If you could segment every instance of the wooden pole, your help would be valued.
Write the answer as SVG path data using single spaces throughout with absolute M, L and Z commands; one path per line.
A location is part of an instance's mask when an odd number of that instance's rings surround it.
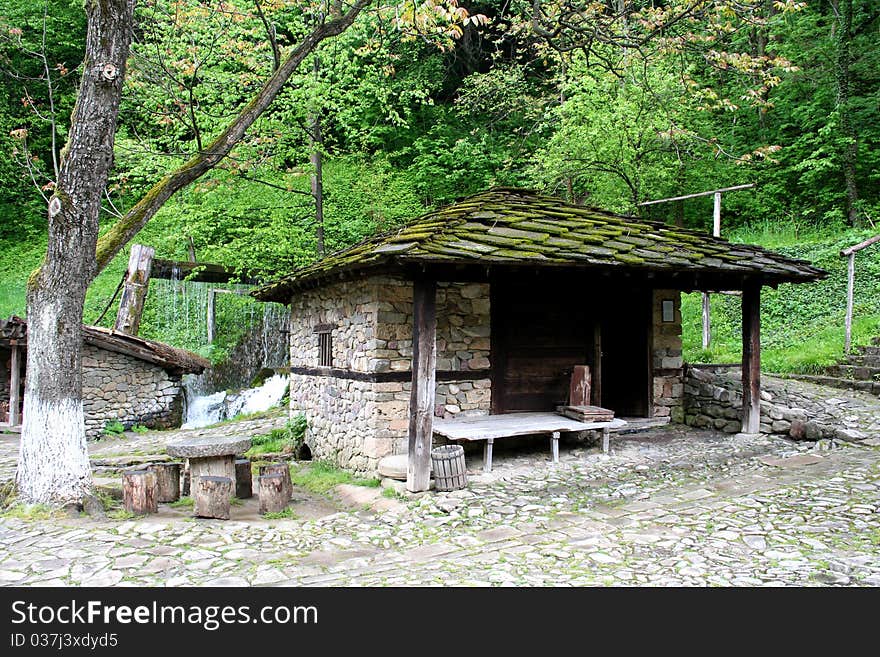
M 705 350 L 709 349 L 711 342 L 711 314 L 710 297 L 709 293 L 704 292 L 702 295 L 702 348 Z M 713 194 L 714 199 L 713 214 L 713 237 L 720 237 L 721 233 L 721 191 L 715 191 Z
M 137 336 L 147 293 L 154 252 L 153 248 L 138 244 L 132 244 L 127 274 L 114 328 L 117 332 L 133 336 Z
M 742 432 L 748 434 L 755 434 L 759 432 L 760 424 L 760 284 L 750 283 L 744 288 L 742 298 L 742 376 L 743 398 L 743 413 Z
M 207 327 L 207 340 L 209 344 L 213 343 L 215 336 L 215 329 L 216 317 L 215 306 L 216 298 L 214 289 L 208 289 L 207 310 L 207 315 L 206 319 Z
M 848 253 L 848 274 L 847 297 L 847 304 L 845 322 L 845 354 L 849 354 L 851 350 L 852 329 L 853 309 L 854 286 L 855 266 L 855 252 Z
M 407 480 L 407 491 L 418 492 L 428 490 L 430 482 L 430 453 L 432 441 L 435 392 L 436 346 L 436 284 L 434 280 L 420 278 L 414 281 L 413 290 L 413 338 L 412 381 L 410 401 Z
M 696 193 L 673 197 L 643 202 L 638 204 L 640 206 L 645 206 L 662 203 L 682 200 L 718 194 L 725 192 L 729 192 L 747 189 L 754 187 L 754 183 L 739 185 Z
M 16 344 L 11 346 L 10 375 L 10 387 L 9 410 L 8 420 L 11 426 L 17 426 L 20 422 L 19 414 L 20 402 L 20 346 Z

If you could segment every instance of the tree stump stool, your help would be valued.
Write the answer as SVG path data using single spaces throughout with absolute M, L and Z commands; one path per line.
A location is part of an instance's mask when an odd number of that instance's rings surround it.
M 136 470 L 123 473 L 123 504 L 126 511 L 138 515 L 144 515 L 158 512 L 157 489 L 157 478 L 155 473 L 147 470 Z
M 292 481 L 291 481 L 289 464 L 285 462 L 263 465 L 259 469 L 260 475 L 277 473 L 282 475 L 284 483 L 284 488 L 286 496 L 286 500 L 289 501 L 292 496 Z
M 283 474 L 276 472 L 264 474 L 259 476 L 259 514 L 276 513 L 280 512 L 286 508 L 290 499 L 290 496 L 287 490 Z
M 155 473 L 157 480 L 157 501 L 163 503 L 174 502 L 180 498 L 180 475 L 182 463 L 160 463 L 152 465 L 147 469 Z
M 250 459 L 235 459 L 235 479 L 236 485 L 235 496 L 240 499 L 244 499 L 252 497 L 253 493 L 252 488 L 252 465 Z
M 215 476 L 199 476 L 195 483 L 194 494 L 194 516 L 205 518 L 230 519 L 231 496 L 233 496 L 234 488 L 233 480 L 227 477 Z

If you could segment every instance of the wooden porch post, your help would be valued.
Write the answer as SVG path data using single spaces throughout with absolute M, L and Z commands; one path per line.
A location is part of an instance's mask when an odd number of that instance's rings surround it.
M 11 347 L 10 372 L 10 386 L 9 409 L 8 419 L 11 426 L 17 426 L 20 422 L 19 414 L 20 400 L 20 346 L 14 343 Z
M 742 375 L 743 397 L 743 417 L 742 432 L 748 434 L 754 434 L 759 432 L 760 420 L 760 283 L 750 283 L 743 289 L 742 302 Z
M 436 281 L 427 279 L 415 279 L 413 287 L 413 337 L 412 384 L 410 402 L 407 480 L 407 491 L 416 492 L 428 490 L 430 482 L 430 453 L 432 442 L 435 387 L 436 352 Z

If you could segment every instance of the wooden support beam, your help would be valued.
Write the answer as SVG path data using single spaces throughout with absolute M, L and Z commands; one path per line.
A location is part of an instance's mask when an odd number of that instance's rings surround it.
M 742 432 L 748 434 L 754 434 L 759 432 L 760 419 L 760 284 L 751 284 L 743 290 L 742 301 L 742 376 L 743 398 L 743 415 Z
M 153 248 L 138 244 L 132 244 L 124 287 L 117 314 L 114 330 L 120 333 L 134 336 L 138 334 L 139 327 L 147 294 L 153 258 L 155 252 Z
M 253 277 L 239 277 L 233 269 L 211 263 L 197 263 L 156 258 L 153 262 L 152 278 L 171 280 L 186 280 L 192 282 L 202 282 L 225 283 L 235 280 L 240 283 L 252 285 L 261 282 Z
M 432 441 L 435 391 L 436 341 L 436 281 L 429 279 L 417 278 L 413 285 L 413 337 L 412 382 L 410 401 L 407 482 L 407 491 L 418 492 L 428 490 L 430 482 L 430 453 Z
M 9 407 L 8 420 L 11 426 L 17 426 L 20 422 L 19 412 L 20 404 L 20 346 L 16 344 L 11 346 L 10 375 L 10 384 Z

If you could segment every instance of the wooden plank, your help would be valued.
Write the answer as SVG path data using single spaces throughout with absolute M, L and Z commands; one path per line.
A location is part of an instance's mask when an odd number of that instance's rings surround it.
M 213 263 L 198 263 L 155 258 L 153 262 L 151 276 L 157 279 L 180 280 L 187 280 L 193 282 L 203 282 L 226 283 L 234 280 L 246 284 L 259 284 L 259 279 L 245 277 L 239 278 L 233 269 Z
M 570 386 L 569 397 L 569 406 L 589 406 L 591 398 L 591 376 L 589 366 L 581 365 L 576 365 L 573 369 Z
M 138 244 L 132 244 L 127 273 L 114 327 L 116 332 L 134 336 L 138 334 L 140 323 L 147 294 L 152 264 L 152 260 L 155 253 L 153 248 Z
M 20 347 L 16 345 L 11 346 L 10 375 L 9 418 L 10 425 L 15 426 L 20 423 L 19 411 L 20 405 Z
M 743 348 L 742 363 L 743 417 L 742 432 L 750 434 L 759 433 L 760 424 L 760 284 L 751 284 L 743 290 L 742 303 L 742 340 Z
M 416 492 L 428 490 L 430 482 L 430 453 L 432 441 L 435 391 L 436 341 L 436 281 L 428 279 L 415 279 L 413 286 L 413 338 L 412 383 L 410 400 L 407 481 L 407 491 Z
M 511 413 L 499 415 L 458 418 L 450 420 L 437 419 L 433 426 L 433 432 L 452 440 L 474 441 L 516 436 L 560 432 L 576 432 L 606 428 L 618 428 L 626 425 L 625 421 L 618 419 L 607 422 L 580 422 L 552 413 Z

